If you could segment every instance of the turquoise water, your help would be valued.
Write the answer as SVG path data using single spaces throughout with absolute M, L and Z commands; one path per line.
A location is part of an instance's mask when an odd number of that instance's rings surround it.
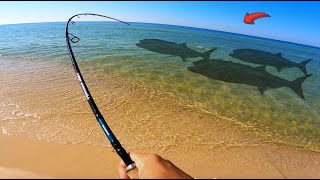
M 70 28 L 70 32 L 78 36 L 81 40 L 76 44 L 72 44 L 76 58 L 82 68 L 90 68 L 94 71 L 106 74 L 116 74 L 134 82 L 140 83 L 151 89 L 167 93 L 177 99 L 179 103 L 221 116 L 231 118 L 235 121 L 252 126 L 267 134 L 271 134 L 274 138 L 293 145 L 313 150 L 320 150 L 320 65 L 320 48 L 241 35 L 202 29 L 178 26 L 140 23 L 132 23 L 128 25 L 110 22 L 78 22 Z M 193 62 L 203 59 L 199 57 L 189 58 L 184 63 L 180 57 L 152 52 L 135 45 L 144 39 L 159 39 L 180 44 L 185 43 L 190 48 L 199 52 L 204 52 L 214 48 L 218 48 L 211 54 L 211 58 L 234 62 L 256 67 L 261 65 L 248 63 L 229 56 L 234 49 L 254 49 L 274 53 L 282 53 L 283 57 L 295 62 L 300 62 L 312 58 L 313 60 L 306 65 L 308 73 L 313 75 L 303 82 L 302 87 L 305 98 L 304 101 L 288 87 L 267 90 L 264 95 L 260 94 L 257 87 L 243 84 L 231 83 L 209 78 L 192 72 L 187 69 Z M 65 40 L 65 23 L 38 23 L 32 24 L 0 25 L 0 53 L 1 57 L 20 59 L 41 59 L 58 62 L 63 64 L 70 63 Z M 278 72 L 275 67 L 267 66 L 266 71 L 278 77 L 291 81 L 304 75 L 298 68 L 288 68 Z

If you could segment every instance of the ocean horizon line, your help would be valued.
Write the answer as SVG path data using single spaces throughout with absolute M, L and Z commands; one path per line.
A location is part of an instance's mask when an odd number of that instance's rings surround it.
M 246 34 L 242 34 L 233 32 L 225 31 L 218 30 L 205 28 L 199 27 L 186 26 L 182 25 L 170 24 L 157 23 L 145 22 L 137 22 L 135 21 L 129 22 L 124 21 L 127 23 L 147 24 L 158 25 L 163 25 L 180 27 L 189 28 L 193 29 L 210 31 L 235 35 L 241 36 L 254 38 L 263 40 L 267 40 L 272 41 L 284 43 L 296 45 L 308 47 L 318 49 L 320 49 L 320 45 L 319 47 L 312 45 L 307 44 L 303 44 L 295 42 L 288 41 L 276 39 L 269 38 L 257 36 L 250 35 Z M 64 23 L 66 24 L 68 22 L 57 21 L 53 21 L 51 22 L 32 22 L 22 23 L 4 24 L 0 24 L 0 28 L 2 26 L 9 25 L 13 25 L 32 24 L 53 23 Z M 80 22 L 105 22 L 116 23 L 120 23 L 122 22 L 112 21 L 77 21 Z

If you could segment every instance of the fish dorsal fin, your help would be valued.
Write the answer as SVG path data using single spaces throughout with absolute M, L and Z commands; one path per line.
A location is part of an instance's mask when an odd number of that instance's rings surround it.
M 282 53 L 277 53 L 276 55 L 281 57 L 282 55 Z
M 182 43 L 181 45 L 185 47 L 186 47 L 186 43 Z
M 266 65 L 264 65 L 262 66 L 256 67 L 257 70 L 266 71 Z

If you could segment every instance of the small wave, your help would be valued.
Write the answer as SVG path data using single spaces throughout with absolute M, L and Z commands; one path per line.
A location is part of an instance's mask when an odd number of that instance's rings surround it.
M 31 56 L 19 55 L 14 55 L 4 54 L 0 54 L 0 57 L 3 57 L 7 59 L 18 60 L 38 60 L 39 58 L 35 56 Z M 42 59 L 44 59 L 43 57 Z

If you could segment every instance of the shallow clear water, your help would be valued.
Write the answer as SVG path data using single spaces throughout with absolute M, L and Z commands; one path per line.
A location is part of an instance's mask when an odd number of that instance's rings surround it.
M 141 84 L 151 89 L 164 93 L 176 99 L 178 104 L 185 105 L 223 117 L 230 118 L 247 126 L 251 126 L 283 142 L 319 151 L 320 147 L 320 68 L 320 48 L 246 36 L 209 30 L 168 25 L 133 23 L 129 26 L 124 24 L 108 22 L 77 22 L 75 26 L 70 27 L 70 32 L 80 38 L 80 42 L 72 45 L 76 57 L 82 69 L 89 69 L 96 75 L 116 75 L 133 82 Z M 312 58 L 313 60 L 307 64 L 307 72 L 312 75 L 303 82 L 302 87 L 305 100 L 299 97 L 292 89 L 285 87 L 269 89 L 262 96 L 256 86 L 222 81 L 191 72 L 187 68 L 202 57 L 188 58 L 185 63 L 179 56 L 156 53 L 135 45 L 144 39 L 159 39 L 179 44 L 186 43 L 187 47 L 200 52 L 204 52 L 214 48 L 218 48 L 211 54 L 211 58 L 243 64 L 254 67 L 260 66 L 234 58 L 228 55 L 235 49 L 253 49 L 273 53 L 282 53 L 283 57 L 293 62 L 300 62 Z M 63 64 L 70 64 L 65 41 L 65 23 L 39 23 L 33 24 L 0 25 L 0 51 L 1 57 L 16 59 L 42 59 Z M 289 82 L 305 75 L 297 68 L 288 68 L 278 72 L 275 67 L 267 66 L 265 71 Z M 226 77 L 231 73 L 225 70 Z M 94 83 L 89 87 L 94 89 Z M 6 133 L 5 128 L 2 133 Z

